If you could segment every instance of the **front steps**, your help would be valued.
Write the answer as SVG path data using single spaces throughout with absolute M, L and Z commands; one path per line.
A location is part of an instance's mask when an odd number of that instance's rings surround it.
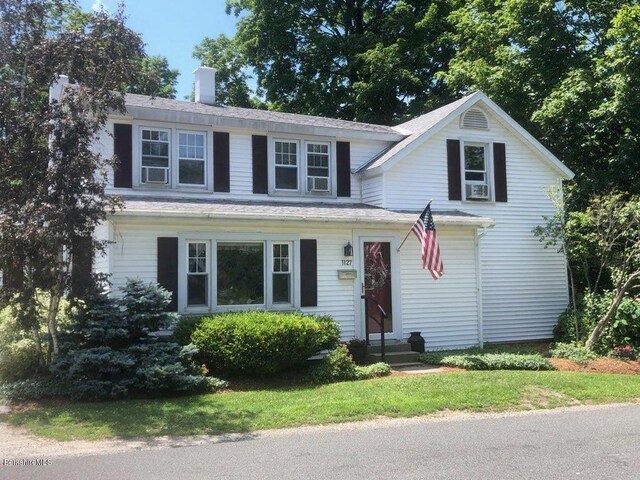
M 393 367 L 403 367 L 419 365 L 418 359 L 419 353 L 411 351 L 411 345 L 408 343 L 395 340 L 385 341 L 385 359 L 384 361 Z M 372 341 L 368 348 L 368 353 L 367 357 L 370 362 L 381 362 L 382 358 L 380 342 L 374 342 Z

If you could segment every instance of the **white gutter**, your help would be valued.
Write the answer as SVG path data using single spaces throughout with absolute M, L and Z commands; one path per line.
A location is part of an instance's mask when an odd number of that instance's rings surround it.
M 478 336 L 480 348 L 483 348 L 484 344 L 483 325 L 483 302 L 482 297 L 483 293 L 482 286 L 482 276 L 480 254 L 480 240 L 487 234 L 487 228 L 492 228 L 494 225 L 482 226 L 482 230 L 480 233 L 477 229 L 474 240 L 476 267 L 477 309 L 478 309 Z

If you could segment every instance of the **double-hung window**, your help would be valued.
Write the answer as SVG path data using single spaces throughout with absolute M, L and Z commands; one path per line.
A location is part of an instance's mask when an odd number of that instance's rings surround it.
M 187 306 L 207 306 L 209 303 L 209 273 L 208 250 L 208 242 L 204 241 L 187 242 L 187 252 L 188 256 L 187 263 Z
M 275 140 L 275 190 L 298 190 L 299 165 L 298 156 L 298 141 Z
M 273 304 L 292 304 L 291 279 L 291 256 L 290 258 L 291 247 L 291 243 L 272 243 L 272 300 Z
M 466 199 L 471 200 L 486 200 L 490 199 L 489 184 L 489 145 L 484 143 L 463 142 L 463 151 L 464 173 Z
M 330 192 L 330 144 L 326 143 L 306 142 L 307 192 Z
M 207 178 L 209 150 L 209 140 L 205 131 L 181 130 L 174 128 L 164 128 L 148 126 L 141 126 L 139 130 L 139 184 L 151 187 L 171 187 L 202 188 L 207 187 Z
M 206 150 L 205 146 L 206 136 L 204 133 L 196 132 L 178 132 L 178 184 L 189 186 L 204 186 L 205 182 Z
M 146 184 L 158 184 L 165 185 L 169 183 L 170 173 L 170 131 L 163 129 L 142 128 L 141 133 L 141 183 Z

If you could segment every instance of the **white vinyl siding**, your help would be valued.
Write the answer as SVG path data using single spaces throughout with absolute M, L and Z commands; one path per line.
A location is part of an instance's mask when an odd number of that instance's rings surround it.
M 422 269 L 420 245 L 414 235 L 410 235 L 402 248 L 400 256 L 402 279 L 402 298 L 403 337 L 407 339 L 412 331 L 420 331 L 425 339 L 427 349 L 441 349 L 447 347 L 470 347 L 479 343 L 477 286 L 475 274 L 475 258 L 474 231 L 470 229 L 441 229 L 437 232 L 443 261 L 445 274 L 435 282 L 428 271 Z
M 568 299 L 565 259 L 553 248 L 545 249 L 532 234 L 532 229 L 543 222 L 543 216 L 553 216 L 554 206 L 547 194 L 549 187 L 558 185 L 558 175 L 547 166 L 528 145 L 516 139 L 495 116 L 491 116 L 491 141 L 505 143 L 509 201 L 505 203 L 448 201 L 446 139 L 455 138 L 473 139 L 473 134 L 468 128 L 461 132 L 458 119 L 453 120 L 437 134 L 408 155 L 385 174 L 385 208 L 420 211 L 429 199 L 433 198 L 432 208 L 436 212 L 440 210 L 458 210 L 495 219 L 496 224 L 480 242 L 480 252 L 483 296 L 484 340 L 496 342 L 550 338 L 558 316 L 567 307 Z M 486 142 L 488 132 L 478 132 L 478 141 Z M 445 278 L 447 274 L 447 262 L 445 261 Z

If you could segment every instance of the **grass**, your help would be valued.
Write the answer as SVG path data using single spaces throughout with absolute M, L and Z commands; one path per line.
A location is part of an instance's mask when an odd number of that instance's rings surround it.
M 34 434 L 57 440 L 123 438 L 174 435 L 216 434 L 370 419 L 380 416 L 407 417 L 428 414 L 444 410 L 497 411 L 546 408 L 583 403 L 607 403 L 640 399 L 640 376 L 633 376 L 563 372 L 492 371 L 488 372 L 466 372 L 420 376 L 399 376 L 319 386 L 302 385 L 251 391 L 242 391 L 168 399 L 138 400 L 60 406 L 27 410 L 0 416 L 0 420 L 27 428 Z

